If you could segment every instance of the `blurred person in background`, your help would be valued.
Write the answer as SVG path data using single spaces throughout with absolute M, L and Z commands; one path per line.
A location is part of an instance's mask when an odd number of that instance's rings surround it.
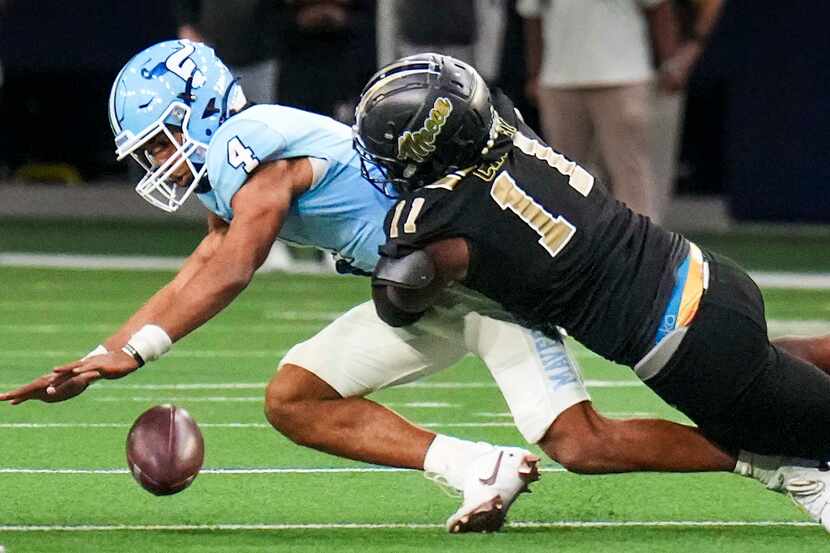
M 380 65 L 385 65 L 398 58 L 424 52 L 434 52 L 452 56 L 476 65 L 486 80 L 492 83 L 499 75 L 509 2 L 505 0 L 420 0 L 416 2 L 407 0 L 384 0 L 378 3 L 377 23 L 378 61 Z
M 375 0 L 282 0 L 283 12 L 280 22 L 280 32 L 285 50 L 288 54 L 284 56 L 279 84 L 279 100 L 281 104 L 333 117 L 344 123 L 351 123 L 356 102 L 365 81 L 373 72 L 376 66 L 375 47 Z
M 470 63 L 475 63 L 474 46 L 478 36 L 478 24 L 479 20 L 476 8 L 476 0 L 422 0 L 415 2 L 407 0 L 386 0 L 379 4 L 379 19 L 382 17 L 392 41 L 380 62 L 385 65 L 395 59 L 423 52 L 434 52 L 443 53 Z
M 655 195 L 655 178 L 649 146 L 649 121 L 653 104 L 654 78 L 653 59 L 660 63 L 671 58 L 677 49 L 678 24 L 671 1 L 665 0 L 518 0 L 517 9 L 526 20 L 528 75 L 527 93 L 538 102 L 544 136 L 565 155 L 581 164 L 587 163 L 594 137 L 615 196 L 634 210 L 659 221 Z
M 274 103 L 277 97 L 276 90 L 279 69 L 276 24 L 280 8 L 275 2 L 268 0 L 173 0 L 173 10 L 176 20 L 178 37 L 211 45 L 228 64 L 233 73 L 244 86 L 248 100 L 259 103 Z
M 686 87 L 692 72 L 697 62 L 703 53 L 708 38 L 717 22 L 724 0 L 676 0 L 678 7 L 678 13 L 686 16 L 681 17 L 683 42 L 676 50 L 673 55 L 662 63 L 659 69 L 659 80 L 661 89 L 669 91 L 683 91 Z
M 280 8 L 281 14 L 275 30 L 281 36 L 282 48 L 286 54 L 282 57 L 278 88 L 278 99 L 280 104 L 328 116 L 347 124 L 352 122 L 355 105 L 363 84 L 376 67 L 374 26 L 375 0 L 282 0 L 276 3 Z M 298 258 L 302 253 L 277 242 L 264 265 L 265 269 L 282 269 L 292 266 L 291 250 Z M 314 250 L 310 254 L 313 266 L 323 272 L 332 272 L 334 268 L 333 257 Z
M 655 179 L 654 198 L 655 210 L 660 220 L 667 211 L 673 195 L 677 176 L 680 139 L 683 130 L 687 87 L 691 76 L 701 56 L 718 19 L 723 0 L 674 0 L 680 22 L 682 42 L 673 55 L 667 59 L 659 66 L 657 78 L 660 93 L 655 95 L 650 137 Z
M 516 107 L 522 115 L 524 120 L 533 128 L 540 128 L 538 112 L 536 102 L 529 99 L 526 94 L 527 62 L 525 52 L 525 29 L 524 20 L 519 14 L 516 7 L 519 0 L 508 0 L 505 7 L 504 38 L 500 56 L 498 76 L 491 86 L 500 89 L 509 97 L 514 99 Z

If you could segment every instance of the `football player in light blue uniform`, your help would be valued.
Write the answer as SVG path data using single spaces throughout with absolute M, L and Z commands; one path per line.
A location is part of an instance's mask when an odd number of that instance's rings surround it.
M 110 97 L 109 114 L 119 160 L 131 156 L 147 171 L 135 189 L 141 197 L 162 210 L 174 212 L 194 193 L 209 210 L 209 232 L 173 279 L 88 356 L 7 394 L 0 394 L 0 399 L 16 404 L 31 399 L 61 401 L 77 395 L 98 378 L 120 378 L 164 354 L 175 343 L 231 303 L 248 284 L 276 238 L 334 251 L 352 270 L 370 272 L 378 259 L 377 247 L 384 242 L 382 220 L 394 201 L 363 179 L 349 128 L 326 117 L 276 105 L 247 105 L 241 88 L 210 47 L 184 40 L 156 44 L 131 59 L 116 78 Z M 525 450 L 457 439 L 417 427 L 390 410 L 362 397 L 377 389 L 413 380 L 450 366 L 472 351 L 510 378 L 522 371 L 533 371 L 538 384 L 558 372 L 558 385 L 530 403 L 550 407 L 523 417 L 519 425 L 537 441 L 559 412 L 588 398 L 576 369 L 558 342 L 542 338 L 535 343 L 526 329 L 478 314 L 456 302 L 410 329 L 393 329 L 379 320 L 370 301 L 344 314 L 312 338 L 289 350 L 266 393 L 266 414 L 274 427 L 297 443 L 366 462 L 428 471 L 464 493 L 464 503 L 447 524 L 453 532 L 499 530 L 510 505 L 538 474 L 538 457 Z
M 110 99 L 110 117 L 120 160 L 131 154 L 148 172 L 137 187 L 138 193 L 152 204 L 166 211 L 175 211 L 194 191 L 205 206 L 223 222 L 230 223 L 234 218 L 233 199 L 260 165 L 277 160 L 309 160 L 289 166 L 310 166 L 313 174 L 311 185 L 293 198 L 290 210 L 282 216 L 279 237 L 287 241 L 327 249 L 354 260 L 360 269 L 371 272 L 377 259 L 377 247 L 383 237 L 376 221 L 381 220 L 393 202 L 379 191 L 368 190 L 360 172 L 360 165 L 351 146 L 351 134 L 349 128 L 329 118 L 287 107 L 272 105 L 246 106 L 243 92 L 227 69 L 209 48 L 193 43 L 173 41 L 146 51 L 149 57 L 138 56 L 122 70 L 115 82 Z M 166 143 L 177 145 L 166 163 L 154 163 L 152 149 Z M 173 134 L 178 127 L 183 130 L 183 143 L 179 145 Z M 187 186 L 176 186 L 176 178 L 188 178 Z M 183 89 L 180 94 L 171 94 L 172 89 Z
M 383 230 L 378 224 L 393 205 L 393 200 L 368 184 L 361 175 L 360 163 L 351 146 L 351 132 L 348 127 L 327 117 L 287 107 L 272 105 L 255 105 L 234 116 L 221 126 L 212 140 L 207 156 L 207 171 L 211 187 L 196 194 L 209 210 L 229 223 L 233 218 L 232 199 L 261 163 L 281 159 L 308 158 L 313 171 L 313 182 L 307 190 L 295 198 L 279 232 L 279 237 L 287 242 L 326 249 L 336 253 L 362 271 L 372 271 L 378 259 L 377 248 L 384 238 Z

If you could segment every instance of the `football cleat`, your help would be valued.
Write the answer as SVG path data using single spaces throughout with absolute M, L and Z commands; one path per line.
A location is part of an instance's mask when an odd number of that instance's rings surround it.
M 503 526 L 508 510 L 519 494 L 530 491 L 528 485 L 539 479 L 538 463 L 540 458 L 526 450 L 513 447 L 496 447 L 474 460 L 467 471 L 463 486 L 463 501 L 461 507 L 447 520 L 447 530 L 452 533 L 479 532 L 496 532 Z
M 777 470 L 768 484 L 768 489 L 786 494 L 815 520 L 821 523 L 825 530 L 830 532 L 830 472 L 809 467 L 797 466 L 782 466 Z

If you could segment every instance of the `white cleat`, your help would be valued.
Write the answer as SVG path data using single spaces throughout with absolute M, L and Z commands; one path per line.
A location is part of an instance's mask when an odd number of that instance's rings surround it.
M 822 471 L 816 468 L 797 466 L 781 466 L 773 476 L 767 487 L 772 490 L 787 494 L 798 505 L 802 508 L 815 520 L 821 523 L 826 531 L 830 533 L 830 471 Z
M 452 533 L 479 532 L 494 532 L 499 530 L 504 523 L 508 509 L 520 493 L 529 492 L 528 487 L 530 483 L 539 479 L 538 463 L 541 458 L 523 449 L 512 447 L 496 447 L 474 460 L 468 470 L 464 481 L 462 506 L 447 520 L 447 530 Z

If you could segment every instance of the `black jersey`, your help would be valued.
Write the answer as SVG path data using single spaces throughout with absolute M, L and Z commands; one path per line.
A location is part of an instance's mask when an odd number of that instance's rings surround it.
M 471 259 L 465 285 L 499 302 L 525 325 L 545 332 L 559 325 L 592 350 L 615 362 L 634 366 L 653 345 L 658 325 L 674 285 L 674 270 L 688 253 L 688 243 L 680 236 L 660 228 L 614 199 L 590 174 L 546 145 L 531 129 L 515 116 L 513 106 L 504 95 L 497 93 L 493 95 L 500 118 L 501 133 L 508 141 L 502 156 L 491 163 L 450 175 L 403 198 L 389 213 L 384 224 L 388 239 L 385 249 L 390 255 L 401 255 L 442 238 L 464 237 L 470 245 Z

